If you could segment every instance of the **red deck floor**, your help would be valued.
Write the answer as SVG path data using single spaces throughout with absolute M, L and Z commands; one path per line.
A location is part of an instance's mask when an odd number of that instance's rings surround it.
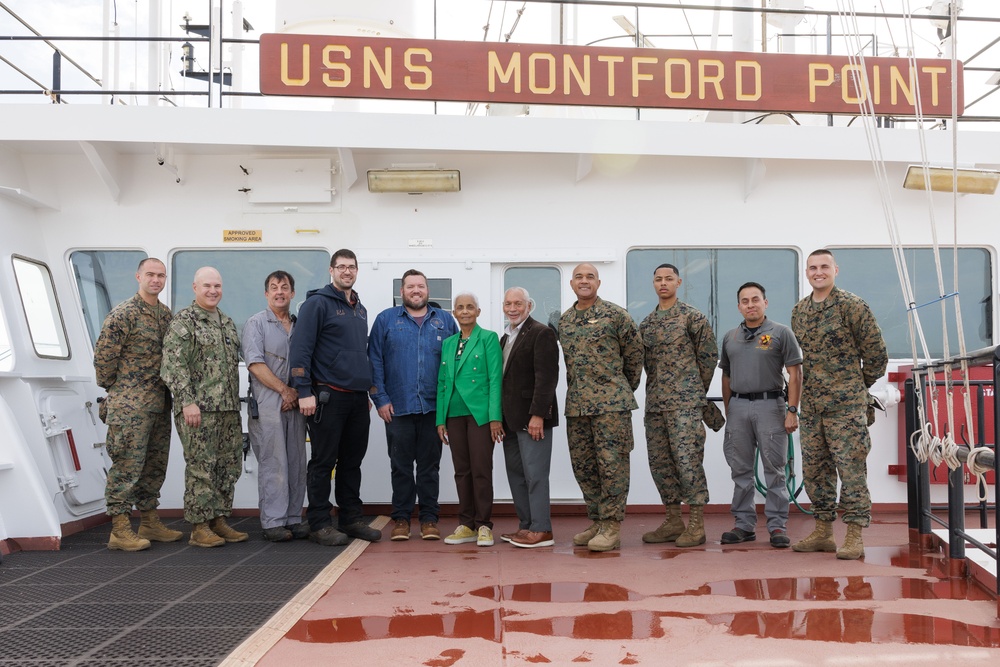
M 905 514 L 881 516 L 865 533 L 866 557 L 860 561 L 838 561 L 833 554 L 803 554 L 771 548 L 761 528 L 757 542 L 722 547 L 719 536 L 732 525 L 728 514 L 706 515 L 708 543 L 692 549 L 641 543 L 641 534 L 659 524 L 661 516 L 643 514 L 625 520 L 622 550 L 597 555 L 571 544 L 572 535 L 588 524 L 583 518 L 556 518 L 556 546 L 523 550 L 499 541 L 491 548 L 420 541 L 390 542 L 387 527 L 382 542 L 366 545 L 356 541 L 325 576 L 332 586 L 318 582 L 225 662 L 231 665 L 424 665 L 431 666 L 553 664 L 635 665 L 841 665 L 901 663 L 922 665 L 946 661 L 996 665 L 1000 659 L 1000 628 L 996 601 L 982 587 L 966 579 L 947 579 L 943 556 L 909 547 Z M 788 528 L 793 541 L 811 531 L 812 519 L 794 512 Z M 516 529 L 516 518 L 498 519 L 496 534 Z M 841 542 L 846 528 L 838 523 L 835 536 Z

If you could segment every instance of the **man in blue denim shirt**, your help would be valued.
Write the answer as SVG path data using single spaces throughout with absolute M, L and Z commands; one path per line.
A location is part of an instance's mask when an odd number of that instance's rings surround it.
M 428 286 L 426 276 L 418 270 L 410 269 L 403 274 L 401 291 L 403 306 L 387 308 L 377 316 L 369 337 L 368 353 L 372 368 L 374 391 L 371 398 L 385 424 L 391 468 L 392 496 L 394 526 L 391 535 L 393 541 L 409 540 L 411 514 L 418 499 L 422 540 L 437 540 L 441 537 L 437 525 L 439 514 L 439 473 L 442 445 L 435 427 L 436 396 L 442 341 L 458 331 L 454 318 L 450 314 L 428 304 Z

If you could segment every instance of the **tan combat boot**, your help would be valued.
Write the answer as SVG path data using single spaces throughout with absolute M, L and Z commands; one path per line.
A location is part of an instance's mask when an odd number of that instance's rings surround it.
M 607 520 L 599 522 L 601 523 L 599 531 L 587 544 L 589 551 L 602 552 L 609 551 L 620 547 L 620 522 L 615 520 Z
M 703 510 L 703 506 L 699 505 L 691 505 L 689 508 L 689 521 L 686 529 L 681 535 L 676 538 L 675 543 L 677 547 L 685 548 L 700 545 L 706 543 L 706 536 L 704 528 Z
M 155 509 L 141 511 L 141 521 L 138 532 L 139 536 L 145 538 L 150 541 L 165 542 L 173 542 L 179 540 L 182 536 L 182 532 L 170 529 L 165 526 L 160 519 Z
M 220 516 L 213 519 L 209 524 L 212 531 L 227 542 L 239 542 L 246 541 L 249 537 L 247 533 L 238 531 L 230 527 L 227 523 L 225 517 Z
M 221 537 L 213 532 L 208 523 L 203 522 L 194 524 L 189 541 L 189 545 L 210 548 L 224 545 L 227 542 Z
M 837 550 L 836 544 L 833 539 L 833 522 L 828 521 L 824 521 L 817 519 L 814 531 L 807 537 L 793 545 L 792 549 L 797 552 L 833 552 Z
M 837 551 L 837 558 L 843 560 L 857 560 L 865 555 L 862 537 L 862 525 L 855 523 L 847 523 L 847 534 L 843 544 Z
M 112 517 L 112 530 L 109 538 L 108 549 L 113 550 L 121 550 L 131 552 L 143 550 L 150 548 L 150 541 L 139 536 L 132 530 L 128 514 L 119 514 Z
M 576 546 L 587 546 L 591 540 L 597 535 L 600 529 L 600 521 L 594 521 L 587 529 L 573 536 L 573 544 Z
M 656 530 L 645 533 L 642 537 L 643 542 L 650 543 L 655 543 L 674 542 L 686 529 L 681 517 L 681 506 L 678 504 L 667 505 L 667 509 L 666 519 Z

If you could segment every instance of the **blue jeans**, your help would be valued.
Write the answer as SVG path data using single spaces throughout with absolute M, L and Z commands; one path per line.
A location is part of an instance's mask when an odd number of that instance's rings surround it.
M 392 497 L 392 520 L 410 520 L 416 502 L 419 501 L 419 519 L 421 523 L 437 522 L 439 517 L 439 472 L 442 453 L 442 444 L 437 434 L 434 412 L 395 416 L 385 425 L 391 469 Z M 417 468 L 414 477 L 414 464 Z
M 311 445 L 311 456 L 307 468 L 308 521 L 313 532 L 332 525 L 330 494 L 331 490 L 331 474 L 336 468 L 335 497 L 339 510 L 340 525 L 347 525 L 363 519 L 363 509 L 360 497 L 361 477 L 361 464 L 367 450 L 370 420 L 368 393 L 331 391 L 329 403 L 317 407 L 317 413 L 307 419 Z

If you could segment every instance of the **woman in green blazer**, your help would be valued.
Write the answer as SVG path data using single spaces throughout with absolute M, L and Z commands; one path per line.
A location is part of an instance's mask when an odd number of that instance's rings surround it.
M 492 478 L 493 446 L 504 439 L 501 410 L 502 353 L 497 333 L 480 328 L 476 322 L 481 311 L 477 298 L 468 292 L 456 296 L 452 311 L 461 331 L 443 341 L 436 407 L 437 430 L 442 442 L 451 449 L 459 501 L 459 527 L 444 540 L 447 545 L 477 542 L 478 546 L 492 546 L 494 542 L 492 531 L 493 482 Z

